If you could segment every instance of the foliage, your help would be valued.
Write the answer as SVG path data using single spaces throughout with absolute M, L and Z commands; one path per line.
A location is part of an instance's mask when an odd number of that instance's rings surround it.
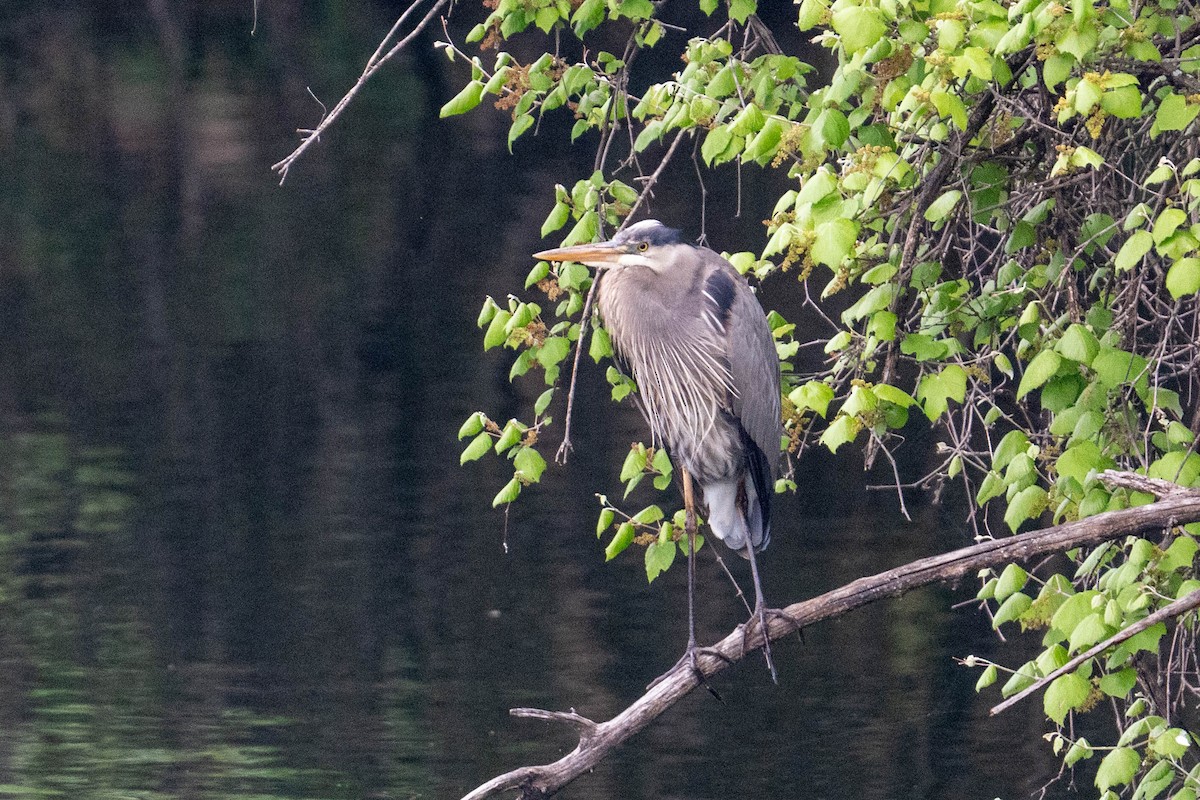
M 569 187 L 559 186 L 541 235 L 567 230 L 562 244 L 595 240 L 629 216 L 652 185 L 659 165 L 687 141 L 699 168 L 731 180 L 730 161 L 784 172 L 792 184 L 776 203 L 760 253 L 728 254 L 737 269 L 755 278 L 786 271 L 810 286 L 815 318 L 827 321 L 824 367 L 808 374 L 794 367 L 793 323 L 771 314 L 784 371 L 786 448 L 799 457 L 810 447 L 862 443 L 868 466 L 899 444 L 901 429 L 931 425 L 941 434 L 934 468 L 913 482 L 939 492 L 950 481 L 964 489 L 976 538 L 1041 522 L 1075 519 L 1148 500 L 1104 488 L 1096 474 L 1115 465 L 1193 486 L 1200 478 L 1195 442 L 1200 342 L 1200 144 L 1194 134 L 1200 107 L 1200 10 L 1193 2 L 1010 0 L 802 0 L 796 24 L 836 58 L 833 73 L 819 81 L 806 61 L 781 51 L 750 0 L 702 0 L 686 37 L 647 0 L 499 0 L 465 39 L 480 46 L 480 57 L 443 43 L 446 55 L 470 60 L 471 80 L 441 113 L 464 113 L 489 98 L 512 117 L 509 146 L 551 114 L 574 117 L 571 139 L 595 138 L 598 170 Z M 1065 765 L 1097 761 L 1093 780 L 1102 796 L 1194 798 L 1199 787 L 1196 732 L 1185 727 L 1180 713 L 1198 691 L 1195 614 L 1145 631 L 1051 683 L 1043 699 Z M 1033 575 L 1016 566 L 983 577 L 979 600 L 1001 624 L 1044 631 L 1041 655 L 1013 671 L 1003 691 L 1009 695 L 1168 602 L 1197 589 L 1195 530 L 1176 530 L 1160 540 L 1134 540 L 1070 554 L 1075 565 L 1065 574 Z M 486 346 L 518 350 L 513 378 L 541 366 L 547 386 L 529 422 L 494 423 L 479 413 L 464 425 L 465 461 L 492 449 L 513 459 L 515 474 L 495 502 L 510 502 L 545 469 L 534 449 L 551 401 L 587 322 L 582 316 L 592 277 L 580 264 L 537 265 L 527 280 L 555 306 L 551 315 L 532 301 L 487 302 L 480 319 Z M 606 557 L 640 542 L 650 579 L 671 564 L 680 526 L 653 505 L 625 516 L 605 500 L 598 533 L 615 529 Z M 620 475 L 630 489 L 650 474 L 659 490 L 670 482 L 666 455 L 635 443 Z M 1102 746 L 1073 735 L 1075 718 L 1101 702 L 1118 710 L 1112 744 Z M 670 76 L 634 70 L 637 54 L 655 46 L 679 51 L 684 65 Z M 542 31 L 546 50 L 525 65 L 503 49 L 511 38 Z M 606 37 L 627 36 L 620 54 L 584 47 L 602 26 Z M 611 355 L 603 329 L 593 328 L 587 351 L 599 362 Z M 629 379 L 610 368 L 614 400 L 635 391 Z M 997 679 L 1001 666 L 986 663 L 979 689 Z M 840 293 L 851 298 L 834 318 L 827 301 Z

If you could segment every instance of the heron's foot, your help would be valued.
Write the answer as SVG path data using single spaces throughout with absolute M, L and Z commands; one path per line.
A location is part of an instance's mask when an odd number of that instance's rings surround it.
M 771 676 L 773 683 L 778 684 L 777 672 L 772 657 L 767 619 L 767 615 L 776 616 L 782 616 L 794 622 L 794 619 L 781 610 L 768 608 L 760 602 L 752 614 L 751 618 L 742 630 L 742 641 L 743 654 L 749 649 L 748 644 L 749 638 L 756 622 L 758 629 L 762 634 L 763 638 L 762 648 L 767 667 Z
M 647 690 L 653 688 L 684 665 L 688 667 L 698 682 L 719 700 L 720 696 L 707 681 L 706 677 L 698 665 L 698 655 L 704 655 L 714 657 L 723 661 L 730 666 L 736 662 L 714 647 L 701 647 L 692 643 L 676 663 L 668 670 L 656 678 L 647 686 Z

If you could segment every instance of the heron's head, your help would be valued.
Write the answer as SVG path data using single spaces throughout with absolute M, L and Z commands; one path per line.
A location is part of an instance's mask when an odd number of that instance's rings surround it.
M 618 233 L 611 241 L 553 249 L 535 253 L 534 257 L 543 260 L 560 262 L 571 261 L 599 268 L 620 268 L 640 266 L 659 272 L 667 271 L 682 255 L 693 251 L 692 246 L 683 240 L 678 230 L 669 228 L 656 220 L 643 220 Z

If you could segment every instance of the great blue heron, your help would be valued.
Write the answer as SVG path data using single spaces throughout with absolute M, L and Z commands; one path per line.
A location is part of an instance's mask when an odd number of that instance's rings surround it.
M 678 232 L 653 219 L 631 225 L 608 242 L 553 249 L 534 254 L 540 260 L 577 262 L 603 270 L 597 290 L 600 314 L 620 360 L 630 367 L 638 387 L 638 405 L 650 427 L 655 446 L 665 446 L 681 473 L 688 534 L 689 641 L 686 655 L 695 669 L 694 594 L 695 509 L 707 506 L 706 518 L 714 535 L 749 561 L 755 593 L 755 616 L 766 633 L 766 613 L 755 555 L 769 544 L 771 499 L 778 474 L 782 426 L 779 364 L 771 332 L 760 304 L 744 278 L 715 251 L 685 242 Z M 764 650 L 773 679 L 775 675 L 768 643 Z

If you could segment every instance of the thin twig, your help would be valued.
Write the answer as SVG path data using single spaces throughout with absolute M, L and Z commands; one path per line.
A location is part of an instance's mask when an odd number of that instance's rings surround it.
M 283 184 L 292 165 L 336 120 L 375 72 L 419 35 L 437 15 L 450 4 L 451 0 L 437 0 L 412 31 L 384 52 L 385 48 L 394 37 L 403 23 L 421 4 L 422 0 L 416 0 L 397 20 L 372 55 L 362 73 L 355 83 L 314 129 L 304 129 L 300 144 L 286 157 L 273 165 L 270 169 L 280 175 L 280 184 Z
M 1137 634 L 1156 624 L 1181 615 L 1200 606 L 1200 589 L 1195 591 L 1167 605 L 1076 656 L 1062 666 L 991 709 L 989 713 L 993 716 L 1006 710 L 1030 695 L 1038 691 L 1062 675 L 1072 672 L 1085 662 L 1097 656 L 1106 650 L 1131 638 Z

